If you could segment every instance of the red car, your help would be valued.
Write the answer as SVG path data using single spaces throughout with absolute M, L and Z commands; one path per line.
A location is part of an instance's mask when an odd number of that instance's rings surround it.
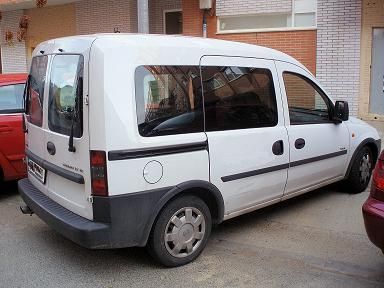
M 371 191 L 370 195 L 368 199 L 363 206 L 363 213 L 366 231 L 371 242 L 381 249 L 384 254 L 384 150 L 380 156 L 373 173 L 373 177 Z
M 25 138 L 23 130 L 23 93 L 27 74 L 0 74 L 0 182 L 19 179 L 26 177 L 26 168 L 23 162 L 25 147 Z

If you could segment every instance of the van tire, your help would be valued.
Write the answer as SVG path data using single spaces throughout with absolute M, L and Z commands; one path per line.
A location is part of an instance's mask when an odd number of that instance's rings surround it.
M 156 259 L 161 264 L 168 267 L 175 267 L 184 265 L 193 261 L 201 254 L 207 243 L 211 231 L 212 223 L 210 210 L 203 200 L 193 195 L 185 195 L 177 198 L 168 203 L 159 214 L 152 228 L 147 244 L 147 248 L 152 257 Z
M 346 191 L 351 194 L 357 194 L 363 192 L 368 186 L 372 174 L 373 166 L 373 154 L 371 150 L 368 146 L 364 146 L 357 152 L 356 156 L 353 161 L 350 172 L 345 182 L 346 187 Z

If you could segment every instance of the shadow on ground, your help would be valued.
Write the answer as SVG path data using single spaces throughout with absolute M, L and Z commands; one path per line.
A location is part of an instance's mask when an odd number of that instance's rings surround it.
M 152 259 L 145 248 L 140 247 L 106 250 L 89 250 L 78 245 L 60 235 L 46 225 L 40 225 L 34 228 L 38 230 L 32 232 L 37 241 L 41 241 L 43 246 L 47 249 L 53 251 L 61 250 L 60 254 L 60 258 L 67 258 L 61 260 L 65 262 L 68 261 L 73 263 L 73 265 L 79 265 L 79 269 L 97 269 L 101 267 L 112 272 L 116 262 L 120 265 L 134 266 L 136 267 L 145 266 L 149 269 L 154 269 L 163 268 Z M 248 229 L 252 229 L 253 224 L 264 221 L 273 215 L 282 211 L 282 210 L 299 209 L 299 207 L 305 206 L 317 201 L 321 198 L 328 197 L 337 193 L 344 193 L 342 192 L 335 192 L 334 186 L 328 187 L 313 191 L 286 201 L 228 220 L 213 229 L 211 237 L 215 237 L 217 234 L 226 233 L 226 231 L 239 231 Z M 71 261 L 75 258 L 77 259 L 75 262 Z M 45 238 L 40 236 L 45 234 Z
M 3 199 L 11 197 L 17 194 L 17 181 L 11 181 L 9 182 L 0 182 L 0 201 Z

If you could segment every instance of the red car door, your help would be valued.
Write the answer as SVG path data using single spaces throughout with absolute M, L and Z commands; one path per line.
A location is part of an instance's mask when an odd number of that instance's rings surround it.
M 25 177 L 26 173 L 25 165 L 23 161 L 24 157 L 25 143 L 22 120 L 23 106 L 23 98 L 24 82 L 26 78 L 26 75 L 12 75 L 12 78 L 8 75 L 0 75 L 0 180 L 8 181 Z
M 10 180 L 14 179 L 21 178 L 25 175 L 25 166 L 23 162 L 24 154 L 24 134 L 22 126 L 22 114 L 18 113 L 19 114 L 14 114 L 0 115 L 0 163 L 2 167 L 3 172 L 4 180 Z

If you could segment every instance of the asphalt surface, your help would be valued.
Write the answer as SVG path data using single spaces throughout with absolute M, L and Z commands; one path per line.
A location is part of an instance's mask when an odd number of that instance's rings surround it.
M 368 191 L 354 196 L 336 191 L 335 187 L 328 187 L 282 203 L 225 222 L 213 230 L 209 243 L 203 253 L 195 262 L 180 268 L 167 269 L 155 264 L 144 248 L 132 248 L 116 250 L 92 251 L 80 247 L 56 233 L 36 216 L 28 216 L 20 214 L 19 205 L 23 202 L 17 193 L 15 182 L 0 186 L 0 287 L 178 287 L 356 287 L 384 287 L 384 254 L 370 243 L 365 233 L 361 211 L 361 206 L 367 197 Z

